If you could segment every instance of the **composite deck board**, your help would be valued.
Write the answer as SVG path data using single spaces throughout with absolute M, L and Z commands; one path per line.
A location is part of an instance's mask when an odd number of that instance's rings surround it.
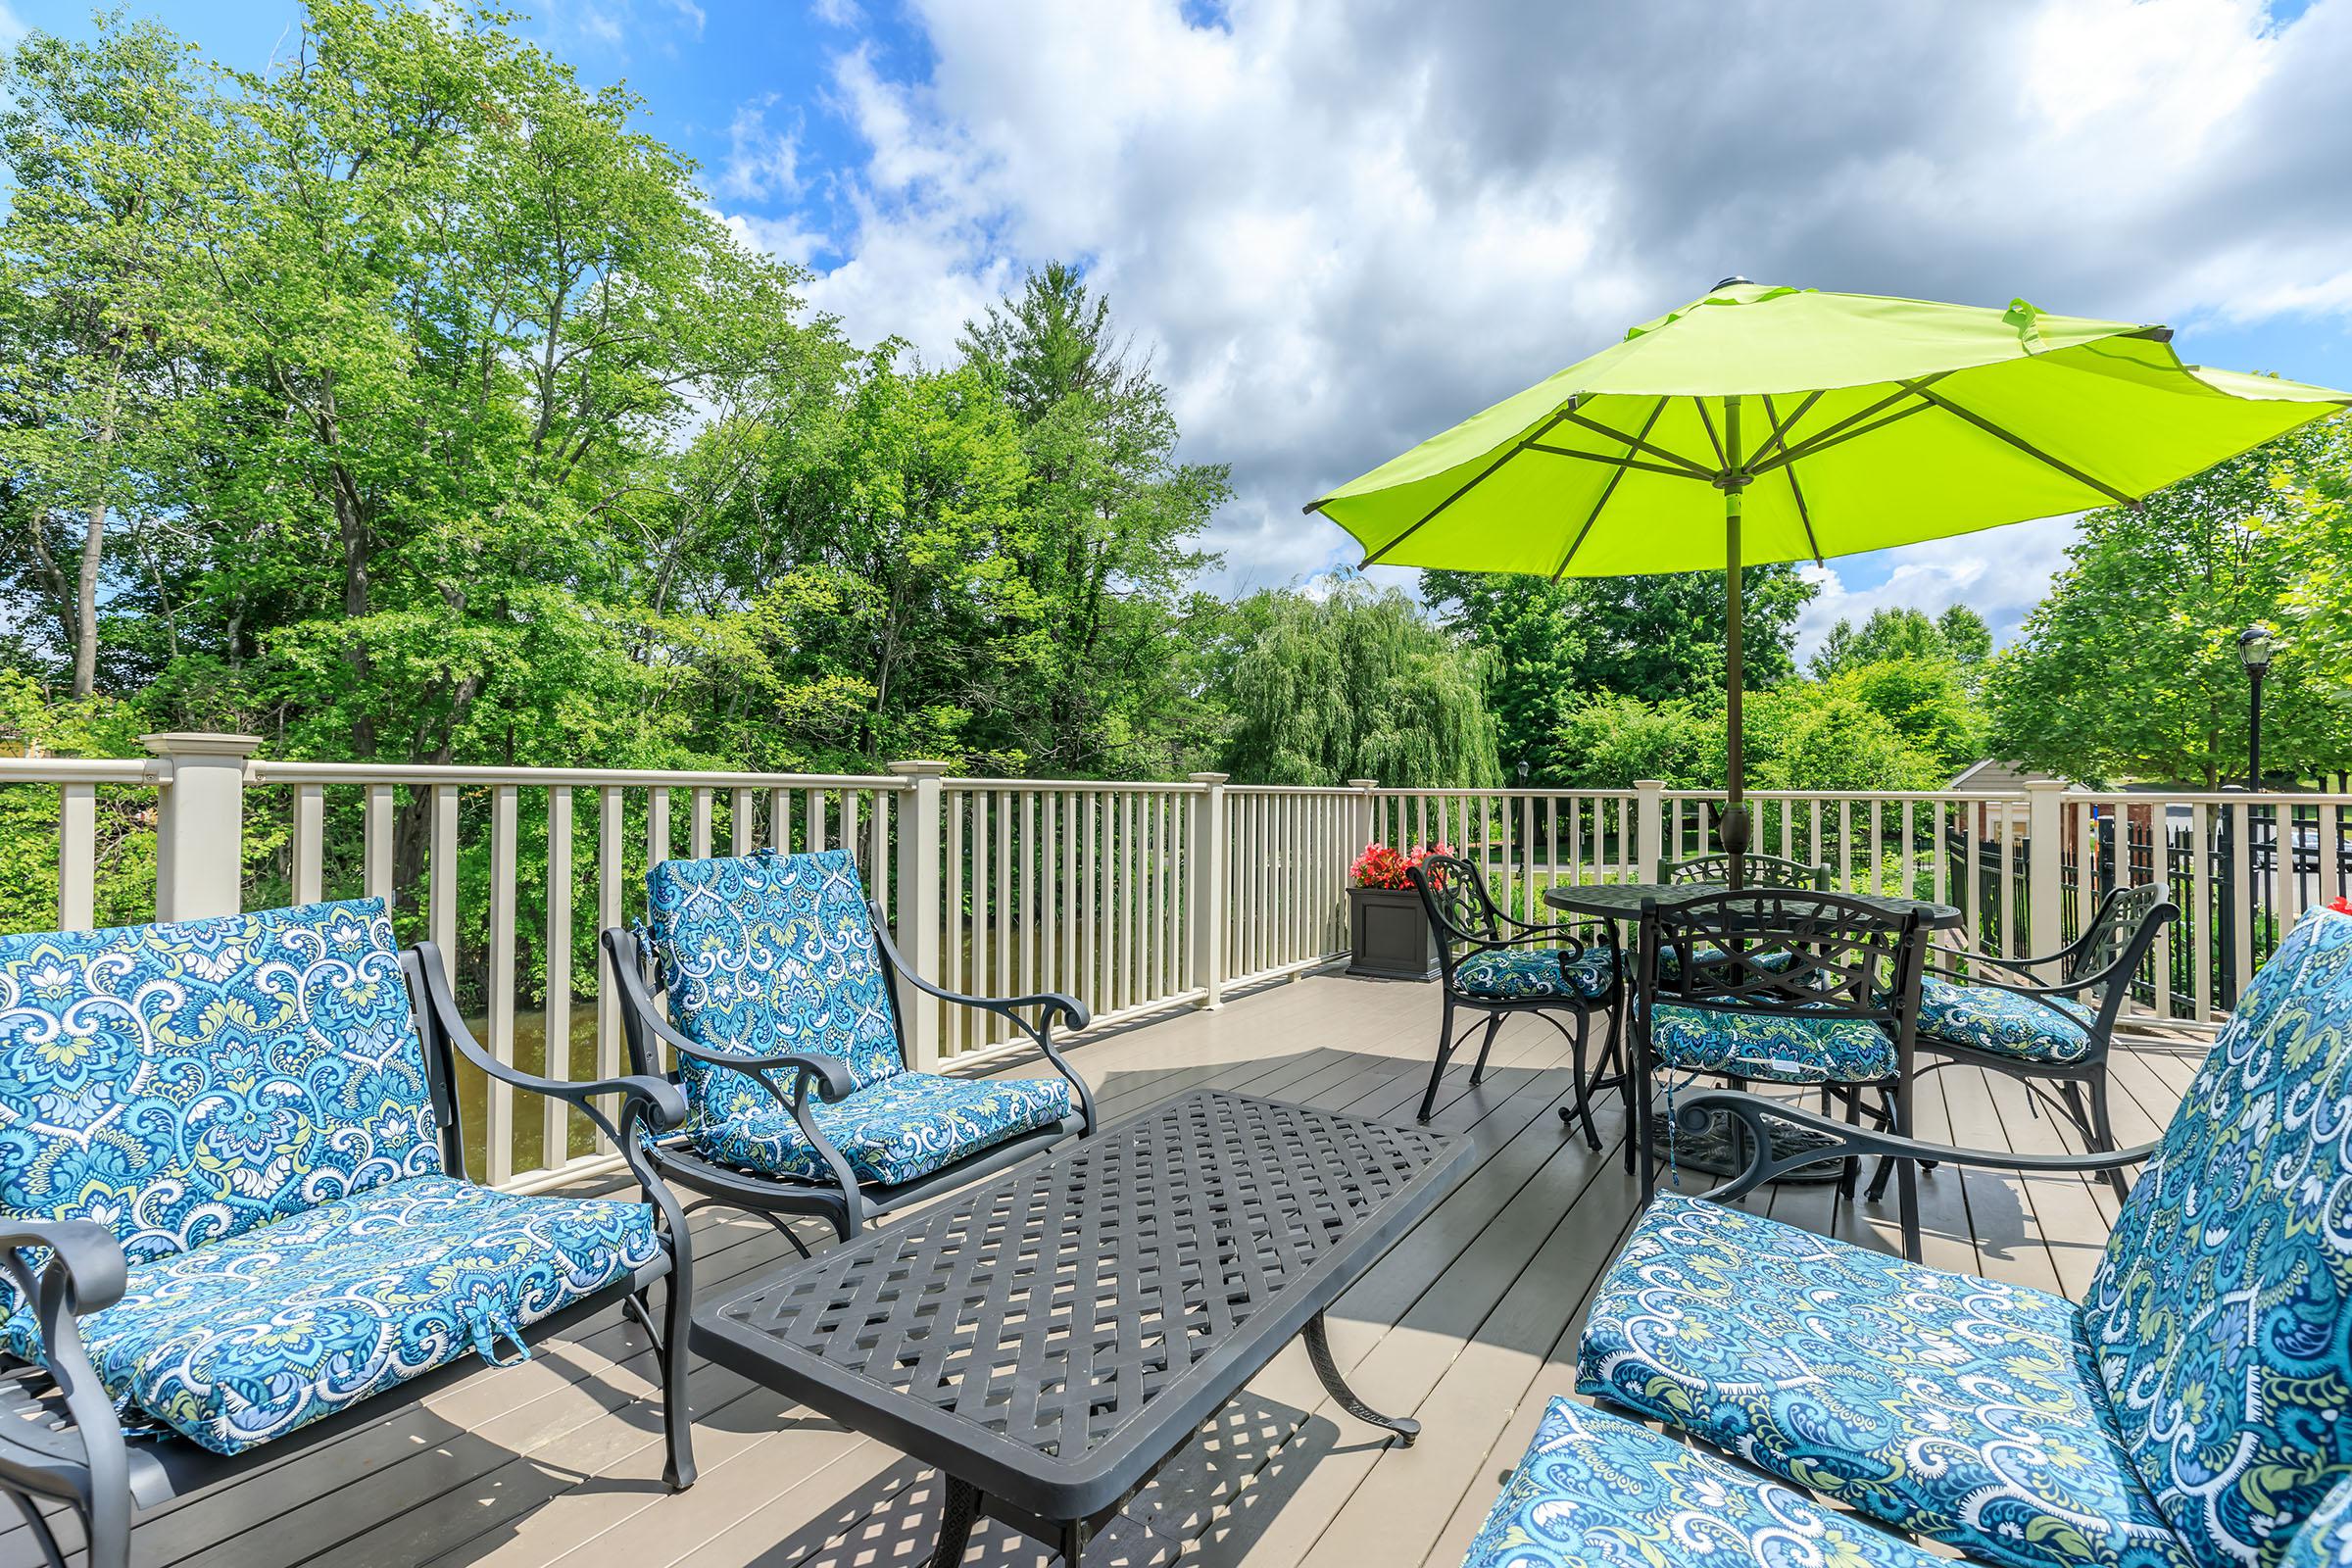
M 1595 1153 L 1555 1113 L 1571 1093 L 1568 1044 L 1538 1018 L 1509 1019 L 1480 1087 L 1468 1084 L 1472 1051 L 1457 1052 L 1440 1092 L 1436 1123 L 1474 1144 L 1475 1169 L 1332 1308 L 1332 1347 L 1352 1384 L 1374 1406 L 1422 1419 L 1428 1436 L 1404 1450 L 1334 1407 L 1297 1344 L 1285 1349 L 1089 1548 L 1088 1563 L 1235 1567 L 1455 1564 L 1550 1396 L 1573 1392 L 1575 1347 L 1592 1290 L 1637 1213 L 1635 1180 L 1624 1171 L 1625 1114 L 1613 1096 L 1593 1107 L 1604 1147 Z M 683 1495 L 664 1490 L 653 1354 L 641 1330 L 609 1312 L 512 1368 L 484 1372 L 365 1429 L 147 1518 L 134 1536 L 134 1560 L 156 1568 L 408 1565 L 858 1568 L 923 1563 L 937 1531 L 938 1476 L 724 1369 L 697 1361 L 690 1382 L 702 1481 Z M 1426 1086 L 1439 1010 L 1434 987 L 1318 975 L 1252 990 L 1214 1012 L 1181 1012 L 1104 1032 L 1072 1052 L 1109 1118 L 1203 1085 L 1306 1102 L 1359 1115 L 1409 1120 Z M 2088 1281 L 2116 1205 L 2108 1190 L 2077 1178 L 2020 1180 L 1942 1168 L 1920 1181 L 1928 1260 L 2072 1295 Z M 2074 1149 L 2081 1140 L 2016 1082 L 1954 1067 L 1925 1080 L 1917 1108 L 1922 1136 L 2020 1150 Z M 2196 1063 L 2195 1049 L 2162 1044 L 2120 1055 L 2113 1113 L 2122 1141 L 2144 1142 L 2168 1117 Z M 766 1225 L 715 1208 L 695 1216 L 697 1286 L 716 1292 L 790 1255 Z M 1897 1245 L 1892 1207 L 1847 1204 L 1826 1184 L 1768 1189 L 1746 1207 L 1886 1250 Z M 1053 1555 L 999 1526 L 976 1530 L 966 1564 L 1045 1566 Z M 35 1562 L 28 1531 L 0 1530 L 0 1568 Z M 998 1072 L 1034 1076 L 1039 1063 L 1008 1056 Z M 1681 1190 L 1697 1192 L 1708 1178 L 1684 1171 Z M 804 1225 L 810 1246 L 831 1233 Z

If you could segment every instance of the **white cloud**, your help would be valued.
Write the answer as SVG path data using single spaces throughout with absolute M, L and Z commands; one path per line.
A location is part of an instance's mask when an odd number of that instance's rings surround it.
M 1861 0 L 1806 8 L 1680 0 L 1644 7 L 1426 6 L 1411 0 L 1232 0 L 1215 25 L 1189 26 L 1174 0 L 1047 0 L 1012 7 L 911 0 L 925 50 L 842 55 L 828 100 L 864 149 L 849 168 L 787 171 L 837 202 L 839 260 L 810 292 L 864 339 L 896 332 L 944 359 L 962 320 L 1043 260 L 1079 259 L 1170 383 L 1192 456 L 1234 463 L 1238 496 L 1214 527 L 1233 587 L 1282 580 L 1355 559 L 1354 547 L 1298 504 L 1737 271 L 1761 279 L 1999 304 L 2018 294 L 2053 310 L 2154 321 L 2352 315 L 2352 126 L 2340 84 L 2352 74 L 2352 0 L 2323 0 L 2283 26 L 2256 0 L 1954 0 L 1896 7 Z M 1888 583 L 1816 608 L 1818 626 L 1873 604 L 1968 598 L 2004 631 L 2040 589 L 2065 529 L 1950 540 L 1902 554 Z M 849 0 L 815 0 L 820 19 L 854 22 Z M 883 62 L 912 57 L 927 71 L 908 80 Z
M 704 8 L 693 0 L 665 0 L 665 4 L 689 25 L 695 38 L 699 39 L 703 36 L 707 23 L 707 14 Z
M 2074 538 L 2074 516 L 2020 523 L 1976 535 L 1939 540 L 1881 553 L 1877 564 L 1891 565 L 1884 581 L 1865 588 L 1847 589 L 1845 580 L 1872 558 L 1844 558 L 1820 565 L 1802 564 L 1798 573 L 1816 585 L 1817 595 L 1800 615 L 1795 634 L 1798 657 L 1809 657 L 1838 619 L 1849 619 L 1858 627 L 1878 608 L 1910 608 L 1936 614 L 1956 604 L 1966 604 L 1984 616 L 1998 645 L 2012 640 L 2026 612 L 2045 595 L 2052 576 L 2066 564 L 2065 551 Z
M 712 180 L 716 195 L 755 203 L 795 196 L 801 191 L 798 139 L 794 131 L 773 129 L 767 124 L 767 112 L 776 105 L 777 95 L 770 93 L 756 101 L 738 107 L 729 122 L 729 152 Z

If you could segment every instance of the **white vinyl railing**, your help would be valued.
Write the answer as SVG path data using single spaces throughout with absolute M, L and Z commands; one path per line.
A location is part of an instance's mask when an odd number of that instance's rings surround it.
M 620 1023 L 597 968 L 596 931 L 645 918 L 645 870 L 662 858 L 848 848 L 916 970 L 953 989 L 994 996 L 1068 991 L 1107 1025 L 1326 963 L 1348 949 L 1348 867 L 1366 842 L 1447 844 L 1482 863 L 1505 906 L 1541 918 L 1548 885 L 1647 878 L 1658 860 L 1716 849 L 1720 798 L 1649 784 L 1629 790 L 1412 790 L 1231 786 L 1217 773 L 1165 784 L 949 778 L 939 762 L 897 762 L 885 776 L 302 763 L 255 759 L 253 738 L 168 734 L 137 760 L 0 759 L 0 795 L 14 823 L 56 823 L 56 925 L 67 929 L 367 894 L 389 900 L 404 939 L 438 942 L 486 1046 L 504 1061 L 575 1082 L 621 1069 Z M 1754 849 L 1830 867 L 1834 885 L 1955 904 L 1966 923 L 1955 944 L 2016 956 L 2061 947 L 2111 888 L 2160 879 L 2181 911 L 2141 973 L 2132 998 L 2142 1020 L 2210 1026 L 2302 908 L 2352 890 L 2352 796 L 2087 792 L 2051 784 L 2008 792 L 1754 792 Z M 553 1183 L 608 1156 L 585 1122 L 560 1104 L 523 1103 L 476 1078 L 466 1089 L 471 1156 L 489 1180 L 525 1187 Z M 928 1066 L 1021 1043 L 993 1015 L 928 1004 L 906 1009 L 912 1054 Z

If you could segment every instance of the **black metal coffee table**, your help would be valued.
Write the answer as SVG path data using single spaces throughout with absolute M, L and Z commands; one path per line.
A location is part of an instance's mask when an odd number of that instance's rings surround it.
M 986 1513 L 1056 1548 L 1073 1568 L 1094 1532 L 1293 1338 L 1302 1333 L 1323 1385 L 1348 1413 L 1413 1440 L 1418 1424 L 1369 1410 L 1343 1382 L 1324 1334 L 1323 1311 L 1462 1176 L 1469 1146 L 1441 1134 L 1273 1101 L 1201 1089 L 1121 1120 L 1053 1157 L 1032 1161 L 857 1241 L 767 1274 L 746 1291 L 693 1311 L 693 1346 L 706 1356 L 944 1471 L 947 1507 L 933 1568 L 958 1563 L 976 1518 Z

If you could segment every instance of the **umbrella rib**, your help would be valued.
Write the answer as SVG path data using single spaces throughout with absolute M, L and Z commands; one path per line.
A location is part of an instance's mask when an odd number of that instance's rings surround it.
M 1792 447 L 1785 448 L 1769 461 L 1749 465 L 1750 475 L 1760 474 L 1841 442 L 1852 434 L 1869 433 L 1853 428 L 1907 398 L 1926 396 L 1917 388 L 1924 388 L 1950 372 L 1937 372 L 1911 382 L 1902 383 L 1900 389 L 1837 421 Z M 1868 428 L 1875 429 L 1914 413 L 1923 412 L 1934 405 L 1923 401 Z
M 2136 499 L 2049 454 L 1985 417 L 1956 404 L 1940 394 L 1928 391 L 1920 383 L 1900 382 L 1908 389 L 1929 402 L 2063 474 L 2100 493 L 2122 507 L 2136 508 L 2139 504 Z
M 1750 472 L 1759 476 L 1784 466 L 1792 467 L 1797 460 L 1812 457 L 1849 441 L 1877 432 L 1902 420 L 1934 410 L 1936 406 L 1923 400 L 1863 425 L 1810 439 Z
M 1599 464 L 1623 470 L 1630 469 L 1656 473 L 1676 478 L 1711 481 L 1712 475 L 1663 464 L 1646 462 L 1629 457 L 1614 457 L 1604 454 L 1531 442 L 1529 450 L 1544 454 Z
M 1620 462 L 1551 576 L 1553 583 L 1560 579 L 1628 470 L 1628 465 Z M 1638 434 L 1644 439 L 1660 417 L 1669 400 L 1661 394 Z
M 1366 566 L 1376 564 L 1386 555 L 1489 477 L 1512 457 L 1521 451 L 1535 446 L 1539 438 L 1547 433 L 1563 419 L 1573 417 L 1571 403 L 1554 412 L 1542 425 L 1499 454 L 1482 469 L 1440 502 L 1420 518 L 1364 558 L 1362 564 Z
M 1797 477 L 1793 464 L 1785 468 L 1795 506 L 1806 532 L 1809 547 L 1818 566 L 1825 564 L 1821 550 Z M 1776 425 L 1767 446 L 1777 442 L 1822 393 L 1815 391 L 1784 423 L 1779 419 L 1770 394 L 1762 394 L 1762 400 L 1767 416 Z
M 1667 449 L 1655 445 L 1639 436 L 1627 434 L 1568 409 L 1561 412 L 1566 419 L 1634 450 L 1649 453 L 1675 467 L 1688 477 L 1712 481 L 1714 474 L 1702 466 Z
M 1817 389 L 1806 396 L 1786 421 L 1779 420 L 1774 413 L 1770 394 L 1762 394 L 1768 417 L 1774 420 L 1774 427 L 1763 444 L 1746 459 L 1750 473 L 1778 448 L 1784 445 L 1788 432 L 1825 393 L 1822 389 Z
M 1706 407 L 1703 395 L 1693 395 L 1692 401 L 1704 430 L 1715 453 L 1720 468 L 1729 469 L 1730 460 Z

